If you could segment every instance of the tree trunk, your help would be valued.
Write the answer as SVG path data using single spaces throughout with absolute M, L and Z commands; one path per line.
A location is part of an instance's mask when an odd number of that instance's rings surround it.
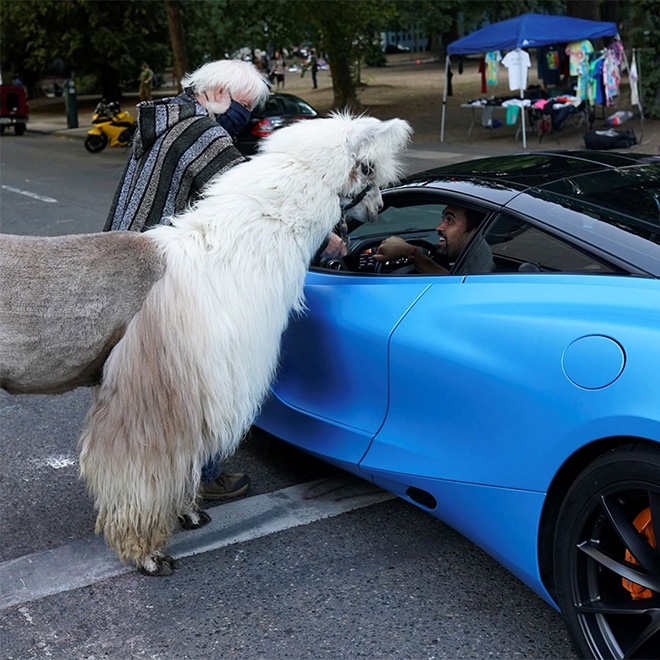
M 348 59 L 345 55 L 335 53 L 328 49 L 328 55 L 333 87 L 333 108 L 342 110 L 343 108 L 356 109 L 358 105 L 355 86 L 351 73 L 350 63 Z
M 119 82 L 119 71 L 105 63 L 101 67 L 100 77 L 103 97 L 109 102 L 112 101 L 121 101 L 122 99 Z
M 178 3 L 174 0 L 165 0 L 166 13 L 173 57 L 173 72 L 180 92 L 181 86 L 180 82 L 184 74 L 188 71 L 189 65 L 185 48 L 182 22 Z

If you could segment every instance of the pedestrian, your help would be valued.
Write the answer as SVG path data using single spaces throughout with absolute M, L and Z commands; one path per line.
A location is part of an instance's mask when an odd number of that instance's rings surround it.
M 139 81 L 139 97 L 140 101 L 149 101 L 152 99 L 152 95 L 151 91 L 154 77 L 153 71 L 151 70 L 146 62 L 143 62 L 141 66 L 141 71 L 138 79 Z
M 274 75 L 276 83 L 276 89 L 284 89 L 285 83 L 285 72 L 286 64 L 284 58 L 280 53 L 280 51 L 276 51 L 274 56 L 272 74 Z
M 232 138 L 248 123 L 253 107 L 269 97 L 269 88 L 264 76 L 250 63 L 238 60 L 224 60 L 207 63 L 181 80 L 184 92 L 175 97 L 143 102 L 137 106 L 137 129 L 129 158 L 117 190 L 103 231 L 123 230 L 142 231 L 159 224 L 171 224 L 171 218 L 196 200 L 209 180 L 245 160 L 234 146 Z M 213 457 L 201 471 L 200 497 L 209 500 L 225 500 L 242 495 L 250 486 L 249 476 L 242 473 L 228 474 L 221 471 L 218 457 Z
M 311 63 L 310 67 L 313 85 L 313 89 L 318 89 L 317 81 L 318 65 L 318 61 L 315 53 L 312 49 L 310 60 L 311 58 Z

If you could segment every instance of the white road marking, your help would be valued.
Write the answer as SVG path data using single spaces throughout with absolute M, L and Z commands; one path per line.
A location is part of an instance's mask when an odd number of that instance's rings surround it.
M 6 185 L 2 185 L 1 188 L 5 190 L 19 194 L 45 202 L 50 203 L 55 203 L 58 201 L 56 199 L 35 193 L 10 186 Z
M 280 531 L 303 525 L 392 499 L 394 495 L 381 490 L 370 483 L 355 477 L 341 475 L 335 478 L 315 481 L 221 505 L 208 510 L 213 519 L 206 527 L 196 531 L 178 531 L 165 551 L 176 558 L 198 554 L 259 538 Z M 88 537 L 54 549 L 6 561 L 0 564 L 0 610 L 92 584 L 133 571 L 134 567 L 122 564 L 100 537 Z
M 43 462 L 45 465 L 54 469 L 60 469 L 71 466 L 71 465 L 75 465 L 77 461 L 74 457 L 65 455 L 53 455 L 46 458 L 38 462 Z

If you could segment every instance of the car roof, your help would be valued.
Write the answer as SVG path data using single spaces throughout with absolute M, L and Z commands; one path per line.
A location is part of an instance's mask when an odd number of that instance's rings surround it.
M 394 190 L 412 189 L 442 190 L 496 205 L 527 215 L 604 253 L 621 260 L 656 277 L 660 277 L 660 197 L 656 191 L 660 190 L 660 160 L 658 156 L 580 150 L 576 151 L 549 151 L 506 155 L 463 162 L 425 171 L 410 177 Z
M 499 183 L 502 187 L 517 191 L 573 176 L 596 172 L 614 167 L 630 166 L 642 162 L 648 162 L 653 156 L 637 154 L 628 154 L 582 150 L 574 151 L 548 151 L 513 154 L 478 159 L 436 168 L 419 173 L 407 179 L 404 184 L 418 184 L 448 177 L 454 180 L 494 181 Z

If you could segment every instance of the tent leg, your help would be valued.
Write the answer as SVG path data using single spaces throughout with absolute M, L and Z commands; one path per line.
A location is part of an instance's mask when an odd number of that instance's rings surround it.
M 444 133 L 445 123 L 446 109 L 448 86 L 448 75 L 450 62 L 450 58 L 448 54 L 446 56 L 445 75 L 443 95 L 442 109 L 441 132 L 441 142 L 444 142 Z
M 520 110 L 521 115 L 522 129 L 523 149 L 527 149 L 526 142 L 526 127 L 525 108 L 522 104 Z M 524 99 L 524 90 L 521 88 L 520 93 L 521 100 Z

